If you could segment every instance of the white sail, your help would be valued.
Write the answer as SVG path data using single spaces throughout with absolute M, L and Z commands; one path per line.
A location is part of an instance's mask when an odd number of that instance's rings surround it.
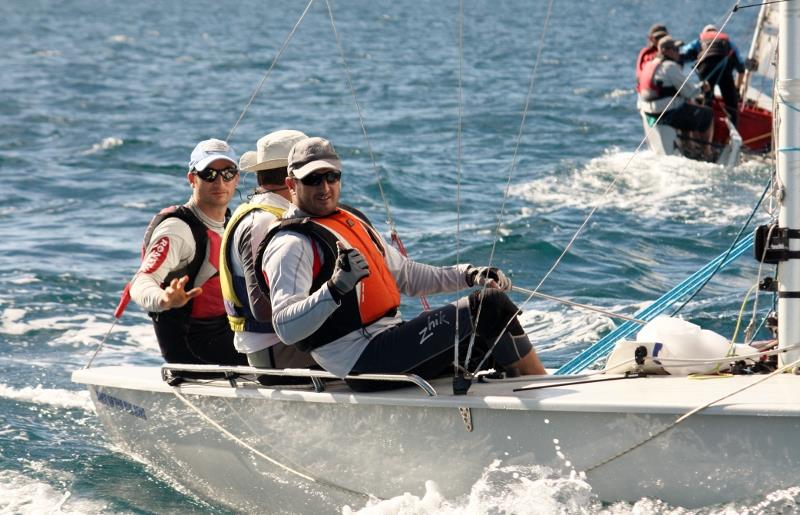
M 772 110 L 772 100 L 771 95 L 772 87 L 776 73 L 776 64 L 775 60 L 778 44 L 779 11 L 778 4 L 764 4 L 761 8 L 747 58 L 757 63 L 756 69 L 746 71 L 744 77 L 742 98 L 753 103 L 762 109 Z

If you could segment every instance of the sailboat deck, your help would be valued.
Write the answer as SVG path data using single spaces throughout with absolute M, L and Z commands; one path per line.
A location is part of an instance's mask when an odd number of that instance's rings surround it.
M 411 407 L 462 407 L 476 409 L 552 411 L 682 414 L 734 392 L 739 392 L 704 410 L 705 414 L 800 417 L 800 376 L 785 374 L 771 378 L 741 392 L 766 376 L 740 376 L 703 379 L 669 376 L 656 376 L 597 382 L 600 378 L 617 376 L 598 376 L 583 379 L 583 383 L 556 386 L 560 383 L 582 379 L 566 376 L 549 376 L 545 378 L 521 378 L 473 384 L 467 396 L 453 396 L 450 378 L 431 381 L 438 395 L 428 396 L 416 387 L 369 393 L 356 393 L 341 381 L 328 382 L 324 392 L 316 392 L 306 386 L 268 387 L 249 382 L 238 382 L 236 389 L 225 380 L 184 383 L 174 388 L 162 380 L 160 367 L 101 367 L 73 372 L 73 381 L 101 387 L 168 393 L 176 389 L 185 395 L 197 395 L 260 399 L 278 401 L 353 404 L 401 405 Z M 516 392 L 512 390 L 527 386 L 554 385 L 546 388 Z

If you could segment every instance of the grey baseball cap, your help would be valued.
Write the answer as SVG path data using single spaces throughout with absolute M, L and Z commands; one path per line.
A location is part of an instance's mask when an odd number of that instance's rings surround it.
M 341 162 L 333 146 L 328 140 L 317 137 L 302 140 L 296 143 L 292 148 L 288 157 L 288 170 L 289 174 L 299 179 L 303 178 L 316 171 L 323 170 L 330 170 L 341 171 Z

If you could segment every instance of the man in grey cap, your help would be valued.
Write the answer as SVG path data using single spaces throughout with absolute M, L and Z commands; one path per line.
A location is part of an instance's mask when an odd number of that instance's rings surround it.
M 471 370 L 490 352 L 496 364 L 523 374 L 545 374 L 544 369 L 516 317 L 517 308 L 502 291 L 510 289 L 511 283 L 499 269 L 466 265 L 455 267 L 436 267 L 413 262 L 389 246 L 360 211 L 339 204 L 342 172 L 339 158 L 330 142 L 321 138 L 310 138 L 296 143 L 289 156 L 286 184 L 293 193 L 294 205 L 286 212 L 280 225 L 272 229 L 265 240 L 261 263 L 266 279 L 258 283 L 271 297 L 274 327 L 281 340 L 311 353 L 322 367 L 340 377 L 353 373 L 408 373 L 430 378 L 452 373 L 458 315 L 460 356 L 465 356 L 478 306 L 483 301 L 483 314 L 477 327 L 473 361 L 464 366 Z M 484 292 L 476 291 L 454 303 L 422 314 L 410 321 L 403 321 L 398 312 L 401 293 L 412 296 L 451 292 L 485 283 L 488 287 Z
M 713 137 L 712 108 L 695 104 L 694 99 L 710 88 L 707 83 L 698 81 L 692 77 L 688 79 L 681 67 L 679 49 L 674 39 L 669 36 L 664 36 L 658 42 L 658 56 L 652 61 L 646 64 L 642 72 L 638 103 L 639 109 L 650 116 L 657 117 L 663 112 L 661 122 L 680 130 L 689 131 L 691 137 L 710 143 Z M 705 145 L 704 150 L 708 157 L 711 145 Z
M 263 240 L 270 225 L 277 221 L 290 206 L 291 196 L 285 181 L 287 174 L 287 157 L 294 144 L 308 137 L 297 130 L 278 130 L 259 139 L 253 160 L 243 171 L 256 173 L 258 186 L 249 202 L 239 206 L 233 214 L 224 234 L 221 249 L 221 279 L 222 291 L 229 322 L 234 334 L 234 346 L 241 353 L 246 354 L 250 365 L 265 368 L 301 368 L 315 365 L 313 358 L 307 353 L 282 344 L 272 328 L 270 300 L 258 289 L 257 277 L 261 272 L 255 261 L 259 243 Z
M 153 320 L 157 338 L 164 360 L 173 363 L 195 363 L 231 365 L 246 364 L 245 357 L 234 350 L 232 332 L 228 326 L 220 288 L 219 267 L 220 244 L 228 212 L 228 204 L 238 183 L 239 177 L 236 154 L 226 142 L 214 138 L 198 143 L 191 155 L 187 180 L 193 194 L 186 204 L 163 209 L 152 221 L 145 232 L 142 263 L 131 283 L 131 298 L 148 312 Z

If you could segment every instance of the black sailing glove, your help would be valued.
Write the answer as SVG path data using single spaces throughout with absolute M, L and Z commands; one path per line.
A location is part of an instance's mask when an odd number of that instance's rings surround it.
M 357 249 L 354 248 L 346 249 L 341 242 L 337 242 L 337 257 L 334 269 L 331 278 L 328 282 L 329 288 L 334 298 L 337 302 L 354 288 L 358 282 L 369 275 L 369 269 L 367 261 Z
M 509 291 L 513 285 L 510 280 L 499 268 L 493 267 L 475 267 L 471 265 L 466 270 L 466 282 L 469 287 L 486 284 L 489 287 L 496 288 L 504 292 Z

